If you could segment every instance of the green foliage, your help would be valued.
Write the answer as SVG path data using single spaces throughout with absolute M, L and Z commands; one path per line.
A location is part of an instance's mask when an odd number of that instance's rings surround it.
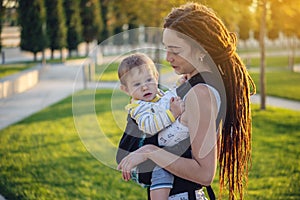
M 270 3 L 270 15 L 269 25 L 272 32 L 282 32 L 288 36 L 292 36 L 294 35 L 296 36 L 300 34 L 300 32 L 297 26 L 300 22 L 299 16 L 300 12 L 298 8 L 300 5 L 299 1 L 287 0 L 283 0 L 281 1 L 269 1 Z
M 74 125 L 74 120 L 72 110 L 72 98 L 70 97 L 18 123 L 0 131 L 0 193 L 5 195 L 9 199 L 104 199 L 108 200 L 123 199 L 146 199 L 146 190 L 131 182 L 124 182 L 121 178 L 121 173 L 104 165 L 93 157 L 86 149 L 79 137 L 78 132 Z M 298 146 L 300 135 L 300 112 L 271 108 L 265 111 L 259 110 L 258 106 L 254 106 L 253 111 L 253 159 L 249 179 L 249 186 L 246 199 L 299 199 L 300 150 Z M 123 127 L 118 127 L 110 110 L 112 90 L 78 92 L 83 99 L 82 104 L 83 108 L 95 100 L 95 104 L 97 119 L 106 135 L 113 144 L 117 144 L 122 133 Z M 120 106 L 125 105 L 128 99 L 117 99 Z M 85 112 L 82 117 L 94 116 L 95 112 Z M 213 187 L 217 193 L 218 190 L 217 175 Z M 126 121 L 126 113 L 122 113 L 123 120 Z M 85 98 L 90 95 L 95 95 L 93 99 Z M 105 145 L 99 141 L 99 146 Z
M 47 13 L 47 32 L 50 43 L 49 47 L 50 46 L 51 50 L 61 49 L 66 46 L 66 32 L 67 30 L 65 24 L 65 16 L 63 6 L 63 0 L 45 0 L 45 4 Z
M 5 7 L 3 5 L 3 0 L 0 0 L 0 19 L 2 19 L 4 15 Z M 0 51 L 1 53 L 2 47 L 2 40 L 0 36 Z M 2 30 L 2 21 L 0 24 L 0 34 L 1 36 Z
M 103 28 L 103 23 L 101 17 L 99 0 L 82 0 L 80 1 L 81 15 L 83 30 L 83 37 L 85 42 L 91 42 L 96 39 L 98 39 L 99 35 Z
M 69 51 L 73 50 L 77 50 L 78 43 L 79 44 L 82 40 L 82 25 L 81 23 L 79 1 L 68 0 L 64 0 L 64 6 L 66 17 L 67 34 L 67 47 L 69 50 Z
M 21 41 L 20 46 L 22 50 L 29 51 L 35 54 L 38 52 L 42 51 L 47 47 L 48 41 L 46 30 L 46 13 L 43 0 L 19 0 L 19 21 L 21 28 Z
M 239 27 L 238 36 L 240 40 L 245 40 L 249 39 L 250 35 L 250 31 L 252 26 L 253 26 L 254 21 L 253 16 L 250 12 L 250 11 L 246 6 L 240 14 L 241 15 L 240 20 L 238 23 L 238 29 Z
M 103 42 L 104 40 L 108 39 L 109 35 L 109 20 L 110 20 L 108 16 L 109 10 L 109 0 L 99 0 L 100 2 L 101 12 L 101 16 L 103 23 L 103 28 L 100 34 L 98 39 L 99 43 Z

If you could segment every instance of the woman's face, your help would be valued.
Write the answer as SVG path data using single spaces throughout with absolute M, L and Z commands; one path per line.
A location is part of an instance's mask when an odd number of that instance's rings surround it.
M 192 64 L 195 59 L 195 52 L 192 51 L 192 47 L 182 38 L 178 37 L 178 36 L 175 31 L 174 31 L 170 29 L 165 29 L 163 33 L 163 43 L 166 49 L 167 53 L 166 60 L 170 63 L 176 74 L 186 74 L 190 76 L 192 76 L 198 73 L 198 72 Z

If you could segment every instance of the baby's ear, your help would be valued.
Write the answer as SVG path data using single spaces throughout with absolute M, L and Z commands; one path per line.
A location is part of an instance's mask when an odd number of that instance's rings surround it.
M 120 86 L 120 90 L 124 92 L 129 95 L 129 93 L 128 89 L 125 85 L 121 84 Z

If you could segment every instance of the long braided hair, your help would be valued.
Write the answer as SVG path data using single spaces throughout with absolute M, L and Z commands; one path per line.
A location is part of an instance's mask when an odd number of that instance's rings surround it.
M 164 28 L 168 28 L 186 35 L 194 40 L 202 46 L 211 57 L 218 68 L 223 80 L 227 99 L 226 104 L 226 116 L 221 135 L 219 139 L 219 146 L 220 188 L 220 196 L 225 185 L 228 185 L 229 199 L 236 199 L 239 195 L 239 199 L 243 199 L 244 193 L 244 188 L 247 187 L 249 166 L 251 165 L 251 122 L 250 95 L 255 93 L 255 86 L 253 81 L 249 75 L 244 64 L 236 52 L 236 37 L 234 33 L 230 33 L 221 21 L 211 9 L 203 5 L 195 3 L 188 3 L 180 7 L 173 9 L 165 19 Z

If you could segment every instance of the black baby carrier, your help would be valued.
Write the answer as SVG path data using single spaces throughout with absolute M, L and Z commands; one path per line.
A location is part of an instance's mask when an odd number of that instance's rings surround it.
M 122 137 L 119 143 L 116 159 L 117 163 L 120 163 L 123 158 L 131 152 L 136 150 L 143 145 L 148 144 L 153 144 L 158 146 L 158 139 L 157 134 L 151 136 L 142 132 L 138 127 L 136 122 L 128 114 L 127 121 L 127 125 Z M 202 185 L 174 176 L 174 180 L 173 187 L 170 193 L 170 196 L 184 192 L 188 192 L 189 196 L 189 199 L 195 199 L 195 191 L 201 189 Z M 219 91 L 219 86 L 214 84 L 217 82 L 209 78 L 205 80 L 210 80 L 211 84 L 204 80 L 203 77 L 199 74 L 197 74 L 176 89 L 177 95 L 183 98 L 186 94 L 191 88 L 199 83 L 205 83 L 211 85 Z M 147 185 L 151 185 L 151 177 L 152 171 L 155 165 L 150 159 L 144 162 L 137 166 L 138 172 L 138 182 Z M 164 149 L 182 157 L 190 158 L 192 157 L 191 153 L 190 138 L 188 138 L 171 147 L 164 147 Z M 215 196 L 211 186 L 206 186 L 208 195 L 211 200 L 215 199 Z M 218 115 L 217 124 L 219 123 L 222 115 Z M 211 74 L 205 74 L 206 79 L 208 76 L 213 77 Z M 221 103 L 224 102 L 221 94 Z M 149 186 L 148 189 L 148 197 L 150 200 L 149 193 Z M 219 113 L 225 113 L 220 111 L 219 111 Z M 221 110 L 223 106 L 221 106 Z

